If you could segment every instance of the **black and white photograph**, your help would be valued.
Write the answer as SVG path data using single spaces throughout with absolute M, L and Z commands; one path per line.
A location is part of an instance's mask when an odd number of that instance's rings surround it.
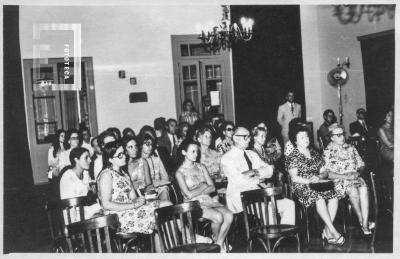
M 304 256 L 351 257 L 361 253 L 371 256 L 378 254 L 393 258 L 399 251 L 399 196 L 397 191 L 399 164 L 399 139 L 394 129 L 400 118 L 395 111 L 399 109 L 395 63 L 399 61 L 397 24 L 399 13 L 396 1 L 334 1 L 204 0 L 72 1 L 5 1 L 1 4 L 2 42 L 2 131 L 0 148 L 3 173 L 0 177 L 3 194 L 1 227 L 3 256 L 20 257 L 22 253 L 36 256 L 77 253 L 133 253 L 137 256 L 159 256 L 163 253 L 212 253 L 214 257 L 222 253 L 233 258 L 274 253 Z

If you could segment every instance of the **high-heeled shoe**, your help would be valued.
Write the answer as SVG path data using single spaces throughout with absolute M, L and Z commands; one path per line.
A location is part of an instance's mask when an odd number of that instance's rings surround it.
M 371 230 L 367 227 L 363 227 L 361 228 L 365 236 L 366 235 L 371 235 L 372 234 Z
M 336 239 L 332 238 L 330 243 L 328 240 L 328 243 L 331 244 L 342 246 L 345 242 L 345 238 L 341 235 Z
M 336 240 L 334 238 L 330 238 L 326 235 L 325 230 L 324 228 L 322 232 L 322 237 L 323 241 L 324 241 L 330 244 Z

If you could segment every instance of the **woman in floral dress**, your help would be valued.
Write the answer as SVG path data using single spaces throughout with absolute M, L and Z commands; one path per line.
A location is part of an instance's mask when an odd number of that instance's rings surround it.
M 155 223 L 154 210 L 162 206 L 167 206 L 171 204 L 170 202 L 160 202 L 159 200 L 151 201 L 147 201 L 142 197 L 138 197 L 132 184 L 130 177 L 125 171 L 121 169 L 126 163 L 126 159 L 123 147 L 115 142 L 112 142 L 105 145 L 103 153 L 103 159 L 105 163 L 105 167 L 99 175 L 98 179 L 99 193 L 99 198 L 101 202 L 101 205 L 106 214 L 113 213 L 118 214 L 121 225 L 120 231 L 124 233 L 143 233 L 148 234 L 152 233 L 155 227 Z
M 329 178 L 334 179 L 335 181 L 335 189 L 343 196 L 348 195 L 353 209 L 357 216 L 365 236 L 371 234 L 370 227 L 368 222 L 369 208 L 369 199 L 367 186 L 363 178 L 359 177 L 360 172 L 364 169 L 365 164 L 354 146 L 345 143 L 344 131 L 341 126 L 335 126 L 330 129 L 332 142 L 328 144 L 327 148 L 324 151 L 325 168 L 329 171 Z
M 306 127 L 299 125 L 289 132 L 289 137 L 294 147 L 293 151 L 289 155 L 286 160 L 286 169 L 289 173 L 292 180 L 292 189 L 294 194 L 305 207 L 308 207 L 315 203 L 317 212 L 324 222 L 325 226 L 322 233 L 322 238 L 327 240 L 331 244 L 343 245 L 345 241 L 344 237 L 337 231 L 333 224 L 334 218 L 335 218 L 338 206 L 338 197 L 340 197 L 335 190 L 317 191 L 310 188 L 309 184 L 319 182 L 323 179 L 327 178 L 328 174 L 323 167 L 323 160 L 315 150 L 309 149 L 310 139 L 309 141 L 308 131 Z

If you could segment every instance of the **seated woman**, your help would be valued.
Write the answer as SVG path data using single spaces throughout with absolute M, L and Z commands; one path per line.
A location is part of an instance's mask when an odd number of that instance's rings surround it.
M 221 154 L 214 150 L 210 148 L 212 137 L 211 129 L 207 127 L 203 127 L 198 133 L 197 135 L 197 139 L 200 145 L 200 152 L 201 150 L 200 159 L 200 163 L 204 165 L 206 168 L 209 174 L 212 179 L 216 179 L 223 178 L 221 174 L 220 168 Z
M 53 176 L 57 177 L 59 172 L 59 161 L 61 152 L 65 151 L 66 149 L 65 140 L 65 136 L 66 132 L 65 131 L 61 129 L 56 131 L 55 137 L 51 146 L 49 149 L 48 154 L 48 168 L 49 166 L 48 174 L 48 178 L 50 181 L 53 177 Z
M 79 134 L 78 130 L 74 129 L 69 129 L 66 134 L 65 140 L 66 146 L 67 149 L 61 152 L 60 155 L 58 167 L 58 170 L 61 172 L 62 169 L 66 166 L 70 165 L 70 158 L 69 160 L 70 153 L 74 148 L 82 146 L 81 145 L 81 137 Z
M 152 184 L 155 188 L 159 199 L 164 200 L 170 200 L 169 193 L 169 188 L 167 184 L 170 183 L 168 174 L 162 162 L 158 156 L 154 152 L 155 141 L 149 134 L 145 134 L 140 138 L 142 138 L 140 147 L 141 151 L 141 157 L 145 159 L 148 162 L 150 175 L 151 176 Z
M 222 133 L 221 137 L 216 140 L 215 145 L 218 152 L 223 155 L 231 149 L 233 145 L 233 130 L 234 126 L 233 122 L 227 121 L 225 121 L 222 126 Z
M 282 153 L 282 149 L 280 144 L 276 137 L 268 137 L 269 134 L 268 129 L 265 123 L 262 122 L 257 125 L 257 127 L 265 128 L 265 138 L 266 140 L 263 145 L 265 146 L 265 150 L 267 155 L 272 162 L 275 162 L 281 158 L 283 154 Z
M 369 199 L 367 186 L 364 180 L 359 176 L 365 165 L 362 159 L 358 153 L 355 147 L 345 142 L 344 129 L 338 125 L 330 129 L 331 141 L 324 151 L 325 168 L 329 173 L 329 178 L 335 180 L 335 189 L 343 196 L 348 194 L 352 207 L 356 214 L 365 236 L 371 234 L 368 223 L 369 207 Z
M 274 147 L 264 148 L 264 145 L 266 141 L 266 137 L 267 133 L 266 129 L 263 127 L 255 127 L 252 131 L 252 150 L 266 163 L 270 165 L 274 165 L 275 161 L 279 159 L 282 154 L 280 151 L 278 154 L 278 150 L 276 146 Z M 280 172 L 274 167 L 274 174 L 272 178 L 271 179 L 272 181 L 278 183 L 276 184 L 282 185 L 282 180 L 283 174 Z M 279 145 L 279 143 L 275 143 L 274 145 Z M 280 145 L 279 147 L 279 152 L 280 150 Z
M 377 133 L 378 137 L 378 139 L 381 145 L 380 148 L 380 152 L 381 156 L 385 159 L 393 162 L 394 160 L 394 131 L 393 118 L 394 114 L 392 109 L 387 112 L 384 120 L 384 124 L 380 127 Z
M 143 233 L 148 234 L 152 233 L 155 228 L 155 223 L 154 210 L 162 206 L 167 206 L 172 204 L 167 201 L 153 200 L 155 201 L 146 201 L 144 197 L 138 197 L 132 184 L 129 174 L 121 168 L 126 164 L 126 159 L 123 147 L 116 142 L 111 142 L 106 144 L 103 151 L 103 160 L 105 167 L 98 176 L 99 198 L 105 214 L 114 213 L 118 214 L 121 225 L 121 232 L 126 233 Z
M 127 155 L 127 163 L 124 169 L 128 172 L 130 176 L 135 189 L 139 189 L 143 192 L 151 191 L 149 190 L 153 189 L 149 166 L 147 160 L 144 158 L 140 157 L 140 152 L 138 148 L 138 141 L 133 137 L 127 137 L 122 140 L 122 144 L 126 155 Z
M 215 191 L 215 187 L 205 167 L 199 163 L 196 162 L 199 147 L 197 143 L 193 141 L 186 143 L 181 152 L 184 157 L 184 161 L 178 169 L 176 173 L 176 177 L 183 196 L 184 196 L 184 201 L 198 200 L 203 210 L 203 217 L 212 221 L 211 226 L 216 244 L 221 245 L 221 251 L 227 251 L 223 244 L 228 232 L 233 219 L 233 214 L 228 209 L 218 202 L 210 197 L 209 194 Z
M 289 133 L 289 138 L 294 147 L 293 151 L 289 155 L 286 160 L 286 168 L 289 173 L 292 180 L 292 189 L 294 194 L 298 199 L 306 208 L 315 203 L 317 212 L 324 222 L 325 226 L 322 233 L 322 238 L 327 240 L 330 244 L 344 245 L 345 239 L 336 229 L 333 224 L 336 214 L 338 206 L 338 197 L 341 197 L 335 190 L 317 191 L 310 188 L 309 184 L 318 182 L 322 179 L 327 178 L 328 174 L 323 167 L 323 160 L 315 150 L 309 148 L 310 141 L 307 128 L 297 124 Z
M 71 166 L 60 175 L 61 178 L 60 183 L 60 199 L 67 199 L 79 197 L 83 196 L 87 196 L 89 191 L 91 191 L 90 184 L 90 178 L 87 170 L 89 169 L 90 159 L 89 151 L 84 148 L 78 147 L 71 150 L 70 155 L 70 160 Z M 94 203 L 93 205 L 84 207 L 85 218 L 87 219 L 92 217 L 96 213 L 100 212 L 101 208 L 98 203 Z M 72 219 L 73 222 L 77 219 Z

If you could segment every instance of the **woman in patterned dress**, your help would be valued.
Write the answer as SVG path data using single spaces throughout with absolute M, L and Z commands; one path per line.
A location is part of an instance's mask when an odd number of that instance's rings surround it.
M 222 178 L 221 172 L 220 168 L 221 154 L 216 151 L 215 150 L 210 148 L 210 147 L 212 140 L 212 136 L 211 129 L 207 127 L 203 127 L 198 133 L 197 135 L 197 139 L 200 145 L 201 156 L 200 157 L 200 163 L 203 164 L 206 168 L 211 178 L 214 179 Z
M 168 174 L 166 170 L 159 157 L 155 155 L 154 151 L 155 141 L 150 135 L 144 134 L 141 138 L 140 145 L 141 153 L 141 157 L 145 159 L 148 162 L 150 175 L 151 176 L 152 184 L 156 191 L 159 199 L 164 200 L 170 200 L 169 193 L 169 189 L 168 185 L 170 183 Z
M 183 112 L 180 117 L 179 119 L 179 123 L 186 122 L 190 125 L 194 125 L 194 124 L 198 119 L 199 121 L 199 116 L 197 112 L 194 110 L 194 106 L 192 100 L 188 99 L 185 99 L 183 103 Z
M 203 210 L 203 217 L 212 221 L 211 226 L 216 244 L 221 245 L 221 251 L 226 251 L 226 248 L 222 245 L 227 235 L 233 219 L 233 214 L 224 206 L 209 196 L 209 194 L 215 191 L 215 187 L 212 180 L 209 175 L 206 168 L 201 164 L 196 162 L 198 155 L 199 145 L 194 141 L 183 144 L 182 150 L 182 154 L 184 157 L 184 161 L 177 171 L 175 175 L 185 201 L 198 200 Z
M 369 209 L 369 199 L 367 186 L 363 178 L 359 177 L 360 173 L 364 168 L 365 164 L 354 146 L 345 143 L 344 130 L 342 126 L 335 126 L 330 129 L 331 135 L 331 140 L 332 140 L 324 151 L 325 168 L 328 170 L 330 178 L 335 180 L 335 189 L 342 195 L 348 195 L 353 209 L 356 214 L 365 236 L 371 234 L 368 221 Z
M 223 131 L 222 132 L 222 136 L 216 140 L 215 145 L 217 149 L 218 152 L 223 155 L 231 149 L 233 145 L 233 130 L 234 126 L 233 122 L 227 121 L 223 123 L 222 127 Z
M 147 201 L 142 197 L 138 197 L 131 181 L 129 174 L 125 172 L 122 168 L 126 163 L 126 159 L 123 147 L 116 142 L 110 142 L 105 145 L 103 153 L 103 159 L 105 167 L 98 176 L 99 198 L 102 206 L 106 214 L 113 213 L 118 214 L 121 225 L 120 231 L 124 233 L 143 233 L 148 234 L 152 233 L 155 227 L 155 223 L 154 210 L 160 207 L 171 205 L 171 203 L 166 201 L 162 202 L 158 200 L 152 201 Z
M 315 150 L 309 148 L 310 141 L 307 128 L 303 126 L 299 125 L 289 132 L 289 138 L 294 147 L 294 149 L 286 160 L 286 168 L 289 173 L 292 180 L 292 189 L 294 194 L 305 207 L 308 207 L 315 203 L 316 205 L 317 212 L 325 223 L 324 229 L 322 233 L 322 238 L 326 240 L 331 244 L 343 245 L 345 241 L 344 237 L 337 231 L 333 224 L 334 219 L 337 211 L 339 194 L 337 194 L 335 190 L 319 191 L 312 190 L 309 186 L 310 183 L 315 183 L 321 181 L 321 179 L 327 178 L 328 174 L 323 167 L 323 160 Z

